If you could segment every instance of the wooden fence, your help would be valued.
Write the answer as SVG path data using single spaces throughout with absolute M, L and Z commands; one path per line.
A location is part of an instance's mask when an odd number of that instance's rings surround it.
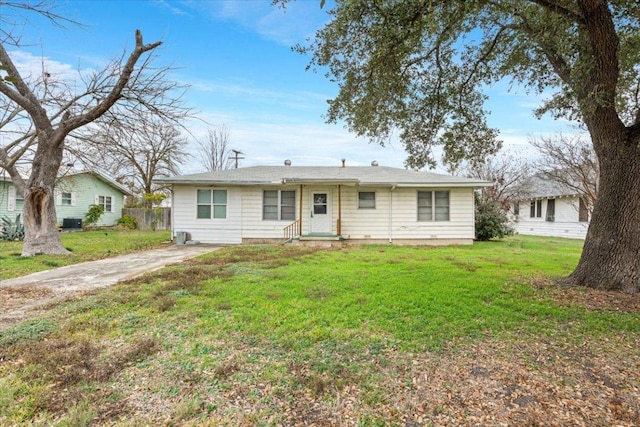
M 171 208 L 155 208 L 151 209 L 137 208 L 124 208 L 122 211 L 122 216 L 129 216 L 134 218 L 137 223 L 137 229 L 142 230 L 147 230 L 151 229 L 160 230 L 171 230 Z

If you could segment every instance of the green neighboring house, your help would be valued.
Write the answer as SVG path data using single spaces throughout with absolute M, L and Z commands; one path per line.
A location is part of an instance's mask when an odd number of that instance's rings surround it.
M 93 170 L 89 171 L 85 170 L 76 172 L 69 172 L 59 178 L 55 188 L 55 201 L 58 226 L 62 226 L 64 218 L 84 218 L 91 204 L 98 204 L 104 208 L 104 213 L 97 225 L 102 226 L 112 226 L 121 217 L 125 196 L 132 194 L 128 189 L 103 173 Z M 8 176 L 0 175 L 0 217 L 5 216 L 14 219 L 17 214 L 22 212 L 24 201 Z

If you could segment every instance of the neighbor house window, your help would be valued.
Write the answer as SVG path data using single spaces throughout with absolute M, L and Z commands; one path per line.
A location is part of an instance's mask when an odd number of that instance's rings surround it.
M 519 211 L 520 206 L 519 202 L 515 202 L 517 203 L 514 203 L 513 213 L 515 216 L 519 216 L 520 212 Z
M 376 206 L 376 202 L 375 198 L 376 194 L 375 192 L 358 192 L 358 209 L 374 209 Z
M 555 199 L 548 199 L 547 204 L 546 221 L 554 222 L 555 218 Z
M 70 206 L 72 205 L 72 193 L 68 192 L 62 192 L 61 195 L 61 205 L 65 205 Z
M 227 203 L 227 190 L 197 190 L 197 219 L 226 219 Z
M 106 212 L 113 212 L 113 208 L 112 197 L 110 196 L 97 196 L 97 202 L 96 204 L 102 207 L 105 213 Z
M 419 191 L 417 199 L 418 221 L 449 221 L 450 213 L 449 191 Z
M 589 217 L 588 206 L 584 199 L 580 197 L 579 202 L 579 213 L 578 211 L 579 217 L 579 222 L 588 222 Z
M 263 220 L 295 220 L 295 198 L 296 191 L 272 190 L 265 190 L 263 193 Z
M 542 216 L 542 203 L 541 199 L 536 201 L 532 201 L 530 205 L 530 217 L 533 218 L 541 218 Z

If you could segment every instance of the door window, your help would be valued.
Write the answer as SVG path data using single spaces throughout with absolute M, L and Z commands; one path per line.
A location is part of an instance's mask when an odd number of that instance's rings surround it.
M 327 194 L 325 193 L 315 193 L 314 196 L 313 203 L 313 213 L 316 214 L 327 214 Z

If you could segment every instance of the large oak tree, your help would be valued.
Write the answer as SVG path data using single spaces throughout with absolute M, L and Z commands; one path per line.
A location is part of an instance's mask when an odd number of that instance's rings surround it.
M 483 89 L 506 78 L 540 93 L 553 93 L 536 111 L 583 122 L 588 130 L 600 165 L 599 193 L 579 264 L 567 281 L 574 284 L 633 292 L 640 292 L 640 30 L 640 3 L 635 0 L 404 0 L 337 0 L 329 23 L 317 32 L 315 42 L 299 50 L 314 53 L 310 66 L 328 69 L 328 76 L 340 85 L 337 97 L 329 102 L 328 121 L 344 120 L 353 132 L 381 141 L 397 130 L 409 155 L 407 165 L 418 169 L 433 161 L 431 151 L 435 144 L 443 145 L 445 156 L 454 163 L 458 158 L 482 156 L 496 148 L 495 131 L 486 126 Z

